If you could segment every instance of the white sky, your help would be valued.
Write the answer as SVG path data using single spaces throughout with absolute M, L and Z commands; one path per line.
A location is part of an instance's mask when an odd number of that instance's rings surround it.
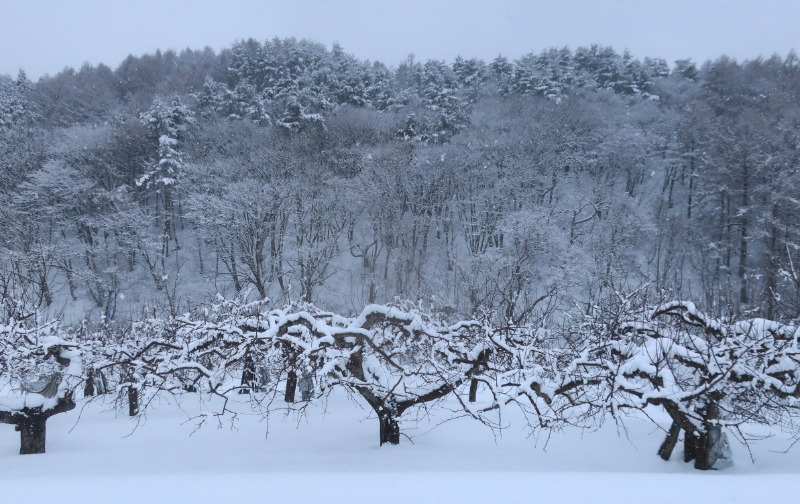
M 413 52 L 419 61 L 431 58 L 450 60 L 459 55 L 490 60 L 501 53 L 513 59 L 526 53 L 554 46 L 611 45 L 620 52 L 627 47 L 636 57 L 663 57 L 670 62 L 687 56 L 699 62 L 725 54 L 740 60 L 777 54 L 785 56 L 792 47 L 800 50 L 800 0 L 195 0 L 0 0 L 0 73 L 15 75 L 23 67 L 31 78 L 57 73 L 67 65 L 78 69 L 84 62 L 106 64 L 114 69 L 129 54 L 139 55 L 157 50 L 211 47 L 216 50 L 230 46 L 236 39 L 286 37 L 308 38 L 329 45 L 337 40 L 346 51 L 362 59 L 379 60 L 393 67 Z

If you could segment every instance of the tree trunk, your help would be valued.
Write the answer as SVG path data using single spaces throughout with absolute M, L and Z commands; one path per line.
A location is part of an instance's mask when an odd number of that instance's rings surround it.
M 720 450 L 717 444 L 721 442 L 719 434 L 713 436 L 713 430 L 702 432 L 697 431 L 693 433 L 687 432 L 684 437 L 684 461 L 687 462 L 694 460 L 694 468 L 700 470 L 709 470 L 713 469 L 713 465 L 717 462 Z M 712 429 L 720 429 L 717 427 L 712 427 Z
M 245 361 L 244 367 L 242 373 L 241 383 L 241 387 L 238 394 L 250 394 L 250 388 L 255 386 L 255 365 L 252 359 L 247 358 Z
M 128 386 L 128 396 L 129 416 L 133 417 L 137 415 L 139 411 L 139 398 L 138 389 L 132 386 Z
M 21 421 L 16 427 L 20 432 L 20 440 L 21 438 L 20 451 L 20 455 L 31 454 L 38 454 L 45 453 L 46 427 L 46 423 L 47 417 L 43 415 L 35 415 Z
M 394 414 L 383 406 L 379 412 L 378 410 L 378 416 L 380 427 L 380 446 L 386 443 L 394 445 L 398 445 L 400 442 L 400 430 L 398 420 Z
M 677 424 L 673 422 L 664 441 L 658 450 L 658 454 L 663 460 L 668 461 L 670 458 L 678 441 L 681 428 Z
M 99 395 L 107 394 L 108 390 L 108 386 L 107 381 L 105 375 L 102 370 L 94 370 L 95 381 L 94 384 L 95 393 Z
M 478 385 L 479 383 L 477 379 L 472 379 L 470 383 L 469 398 L 469 402 L 476 402 L 477 397 Z
M 700 411 L 703 417 L 702 429 L 691 434 L 687 431 L 684 442 L 685 448 L 684 461 L 695 460 L 694 467 L 699 470 L 710 470 L 719 459 L 724 459 L 730 456 L 726 436 L 718 422 L 720 417 L 718 402 L 721 397 L 713 397 L 707 406 Z
M 710 470 L 716 460 L 712 453 L 713 444 L 710 436 L 708 433 L 704 433 L 697 436 L 697 440 L 695 452 L 696 457 L 695 458 L 694 468 L 700 470 Z
M 163 251 L 164 257 L 169 257 L 169 240 L 172 233 L 172 224 L 171 220 L 172 208 L 172 200 L 170 186 L 165 184 L 163 188 L 164 205 L 163 206 Z
M 684 440 L 684 461 L 687 462 L 694 460 L 694 468 L 700 470 L 708 470 L 712 469 L 716 459 L 714 455 L 714 443 L 709 433 L 699 432 L 692 433 L 686 432 Z
M 687 220 L 692 220 L 693 198 L 695 180 L 695 158 L 693 154 L 690 156 L 689 181 L 688 189 L 687 206 Z M 694 150 L 694 141 L 692 141 L 692 150 Z
M 780 268 L 778 258 L 778 249 L 777 245 L 779 232 L 778 225 L 779 220 L 778 203 L 774 202 L 771 209 L 771 217 L 769 237 L 769 245 L 768 254 L 765 291 L 766 303 L 766 315 L 768 319 L 774 319 L 776 315 L 777 303 L 777 295 L 778 279 L 780 275 Z
M 684 455 L 683 459 L 685 463 L 696 459 L 697 446 L 699 442 L 697 436 L 692 432 L 686 431 L 684 435 Z
M 749 235 L 749 220 L 748 216 L 749 204 L 749 167 L 746 159 L 743 166 L 742 200 L 740 230 L 739 263 L 738 274 L 740 282 L 740 290 L 739 301 L 742 307 L 750 303 L 748 290 L 749 284 L 748 272 L 749 264 L 748 247 Z
M 291 403 L 295 402 L 295 397 L 297 385 L 297 375 L 294 370 L 290 370 L 287 377 L 285 393 L 284 399 L 286 403 Z
M 87 376 L 85 381 L 84 392 L 84 397 L 91 397 L 95 395 L 94 378 L 94 369 L 90 367 L 88 371 Z

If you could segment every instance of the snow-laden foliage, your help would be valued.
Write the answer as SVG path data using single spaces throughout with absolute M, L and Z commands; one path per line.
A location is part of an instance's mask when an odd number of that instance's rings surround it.
M 0 132 L 5 132 L 21 122 L 26 120 L 31 113 L 32 104 L 29 100 L 29 95 L 31 83 L 27 78 L 24 72 L 20 72 L 19 76 L 15 81 L 4 75 L 0 75 Z
M 730 320 L 711 317 L 686 300 L 647 306 L 636 292 L 556 325 L 510 323 L 500 326 L 475 320 L 450 321 L 415 304 L 367 305 L 357 315 L 343 316 L 303 302 L 273 309 L 268 301 L 244 302 L 219 297 L 215 303 L 197 311 L 173 317 L 150 317 L 122 327 L 84 325 L 70 343 L 55 323 L 31 328 L 12 320 L 3 328 L 2 353 L 6 384 L 21 383 L 27 395 L 1 401 L 6 421 L 19 424 L 19 412 L 37 408 L 48 415 L 74 408 L 73 395 L 79 384 L 84 384 L 84 396 L 112 392 L 132 417 L 142 415 L 163 396 L 198 392 L 202 397 L 219 399 L 195 420 L 201 423 L 237 414 L 230 401 L 250 400 L 256 411 L 265 416 L 294 402 L 296 408 L 325 399 L 332 390 L 343 388 L 373 411 L 379 423 L 380 443 L 399 444 L 401 422 L 419 420 L 444 399 L 460 408 L 443 412 L 446 417 L 469 417 L 499 431 L 510 426 L 506 420 L 522 412 L 532 432 L 574 428 L 595 429 L 608 418 L 623 424 L 628 413 L 660 408 L 674 421 L 658 454 L 667 460 L 684 430 L 684 459 L 694 459 L 697 469 L 709 469 L 730 456 L 728 433 L 747 443 L 745 424 L 778 422 L 786 428 L 797 429 L 800 388 L 800 327 L 759 318 Z M 21 379 L 50 369 L 57 372 L 58 386 Z M 52 394 L 34 388 L 54 388 Z
M 658 453 L 664 458 L 670 457 L 680 431 L 685 431 L 685 457 L 694 459 L 698 469 L 709 469 L 721 458 L 729 457 L 725 430 L 747 441 L 738 427 L 747 422 L 768 422 L 780 417 L 787 426 L 796 425 L 800 370 L 799 327 L 762 319 L 718 320 L 703 313 L 690 302 L 676 301 L 647 308 L 631 294 L 612 307 L 598 308 L 579 321 L 551 328 L 529 325 L 494 326 L 474 320 L 447 323 L 413 305 L 367 305 L 357 316 L 342 316 L 305 303 L 275 309 L 262 302 L 245 304 L 223 299 L 196 315 L 136 322 L 123 342 L 104 346 L 105 360 L 95 361 L 95 369 L 119 369 L 118 393 L 133 396 L 143 407 L 159 395 L 198 391 L 223 398 L 221 408 L 208 415 L 228 415 L 227 402 L 243 394 L 252 394 L 264 414 L 285 402 L 302 404 L 324 398 L 334 388 L 343 387 L 371 407 L 380 422 L 380 443 L 400 443 L 400 420 L 412 408 L 423 414 L 445 396 L 456 397 L 461 409 L 450 414 L 471 417 L 494 429 L 504 429 L 509 407 L 522 411 L 534 431 L 571 428 L 597 428 L 608 416 L 621 423 L 630 411 L 661 407 L 674 422 L 671 436 Z M 130 415 L 141 413 L 137 403 Z M 294 395 L 298 386 L 303 400 Z
M 0 352 L 2 356 L 0 373 L 2 377 L 4 390 L 13 394 L 0 400 L 0 411 L 7 413 L 20 412 L 26 408 L 39 408 L 44 411 L 56 408 L 63 402 L 71 402 L 73 393 L 82 380 L 82 363 L 79 347 L 72 337 L 55 322 L 42 325 L 32 325 L 11 319 L 0 327 Z
M 356 317 L 345 317 L 304 304 L 268 310 L 261 302 L 241 305 L 222 300 L 199 317 L 182 316 L 167 320 L 151 319 L 133 324 L 125 340 L 103 346 L 105 357 L 94 364 L 97 370 L 115 368 L 124 376 L 119 385 L 120 392 L 130 394 L 134 389 L 138 401 L 148 402 L 156 395 L 197 389 L 225 398 L 253 388 L 264 388 L 263 384 L 254 385 L 248 375 L 257 363 L 270 369 L 270 387 L 275 387 L 280 380 L 286 380 L 285 399 L 293 403 L 298 379 L 313 383 L 315 397 L 321 397 L 334 387 L 344 387 L 361 396 L 381 419 L 381 442 L 399 443 L 397 420 L 406 410 L 438 400 L 460 389 L 471 378 L 485 370 L 480 365 L 480 336 L 485 328 L 476 321 L 447 325 L 410 306 L 368 305 Z M 139 412 L 132 406 L 131 415 Z
M 169 103 L 165 103 L 158 99 L 154 100 L 152 107 L 146 112 L 142 113 L 140 117 L 141 122 L 153 137 L 157 138 L 158 147 L 155 161 L 152 169 L 140 177 L 135 183 L 139 186 L 152 186 L 160 187 L 174 185 L 182 173 L 184 163 L 178 146 L 180 140 L 184 139 L 189 129 L 194 123 L 194 113 L 177 96 Z
M 744 440 L 737 427 L 746 422 L 758 421 L 766 423 L 783 416 L 791 424 L 796 424 L 800 391 L 800 356 L 798 344 L 800 336 L 797 326 L 760 319 L 729 321 L 715 319 L 700 311 L 691 302 L 675 301 L 649 308 L 635 307 L 632 298 L 627 298 L 613 309 L 594 314 L 564 335 L 570 346 L 566 362 L 558 366 L 557 378 L 544 383 L 532 382 L 527 386 L 549 404 L 554 396 L 562 395 L 569 403 L 568 418 L 576 417 L 571 409 L 578 405 L 581 414 L 587 405 L 606 410 L 619 421 L 623 421 L 627 410 L 644 410 L 651 405 L 661 407 L 673 420 L 674 437 L 658 453 L 668 460 L 681 429 L 685 431 L 685 459 L 695 459 L 696 468 L 708 469 L 726 453 L 723 428 L 730 428 Z
M 790 319 L 798 314 L 798 208 L 796 55 L 742 63 L 723 59 L 701 67 L 682 60 L 672 73 L 660 59 L 638 59 L 605 47 L 549 49 L 513 60 L 500 57 L 488 65 L 475 58 L 457 58 L 454 62 L 406 60 L 395 69 L 356 59 L 341 48 L 290 39 L 237 42 L 230 50 L 169 52 L 127 58 L 116 70 L 88 65 L 31 84 L 24 76 L 2 79 L 0 109 L 6 110 L 0 144 L 0 220 L 7 231 L 0 241 L 0 273 L 28 280 L 31 297 L 54 315 L 63 309 L 70 320 L 125 317 L 155 308 L 175 315 L 218 292 L 234 297 L 250 287 L 281 304 L 301 300 L 340 310 L 396 298 L 423 299 L 468 318 L 478 313 L 536 321 L 540 310 L 596 302 L 608 294 L 608 285 L 644 281 L 702 303 L 711 314 L 747 313 L 773 319 Z

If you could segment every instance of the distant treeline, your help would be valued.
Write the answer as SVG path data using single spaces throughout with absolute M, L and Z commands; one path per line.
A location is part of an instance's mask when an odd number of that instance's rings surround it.
M 800 315 L 800 61 L 795 53 L 740 63 L 725 57 L 698 66 L 689 60 L 637 59 L 604 46 L 552 49 L 511 60 L 416 61 L 412 56 L 395 68 L 355 58 L 340 47 L 293 39 L 250 40 L 216 53 L 209 49 L 130 56 L 116 68 L 86 65 L 32 82 L 23 74 L 0 77 L 0 284 L 9 299 L 77 317 L 117 317 L 162 310 L 178 313 L 218 292 L 312 302 L 342 310 L 396 298 L 429 299 L 442 310 L 519 321 L 587 307 L 622 287 L 648 283 L 660 291 L 701 301 L 712 314 L 749 313 L 782 320 Z

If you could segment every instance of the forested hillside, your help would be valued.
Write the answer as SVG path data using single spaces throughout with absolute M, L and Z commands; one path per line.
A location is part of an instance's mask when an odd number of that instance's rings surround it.
M 357 59 L 339 47 L 292 39 L 238 42 L 225 50 L 167 52 L 127 58 L 116 68 L 87 65 L 32 82 L 23 74 L 0 77 L 0 279 L 6 316 L 34 306 L 48 317 L 114 321 L 184 313 L 216 296 L 308 302 L 345 313 L 358 313 L 366 303 L 391 303 L 395 298 L 421 300 L 441 313 L 518 324 L 588 308 L 617 292 L 646 286 L 659 296 L 692 299 L 716 316 L 741 315 L 788 320 L 800 315 L 800 64 L 796 54 L 740 63 L 724 57 L 698 66 L 690 61 L 639 60 L 608 47 L 551 49 L 512 60 L 405 61 L 396 68 Z

